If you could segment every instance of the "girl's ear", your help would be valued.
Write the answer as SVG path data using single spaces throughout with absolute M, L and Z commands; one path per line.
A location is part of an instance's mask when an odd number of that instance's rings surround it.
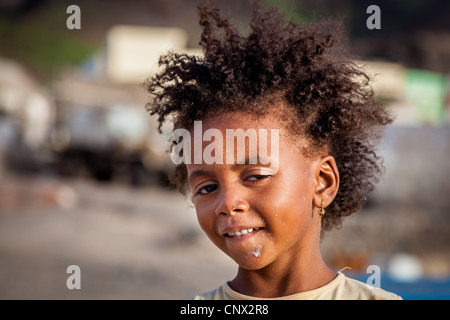
M 322 203 L 324 208 L 328 206 L 334 199 L 337 193 L 339 186 L 339 174 L 336 163 L 334 157 L 329 155 L 321 158 L 318 166 L 316 172 L 316 185 L 314 191 L 313 203 L 315 207 L 320 208 Z

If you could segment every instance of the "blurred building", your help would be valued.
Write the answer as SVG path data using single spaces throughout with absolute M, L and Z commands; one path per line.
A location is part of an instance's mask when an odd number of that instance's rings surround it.
M 122 25 L 113 27 L 107 34 L 104 51 L 99 53 L 86 62 L 78 69 L 65 72 L 60 79 L 54 82 L 53 86 L 57 107 L 55 129 L 51 138 L 53 149 L 58 153 L 58 171 L 67 174 L 78 174 L 86 170 L 97 178 L 104 180 L 112 180 L 116 174 L 128 175 L 133 184 L 146 184 L 166 177 L 171 165 L 167 152 L 170 131 L 160 135 L 157 131 L 156 118 L 149 116 L 145 109 L 145 104 L 149 101 L 141 84 L 149 77 L 157 72 L 159 57 L 171 50 L 189 52 L 196 55 L 200 52 L 186 48 L 188 36 L 181 28 L 160 28 Z
M 49 155 L 44 152 L 48 136 L 54 120 L 55 108 L 51 93 L 41 85 L 18 63 L 10 59 L 0 58 L 0 170 L 6 166 L 24 169 L 30 169 Z
M 371 199 L 380 204 L 389 203 L 407 204 L 426 207 L 431 211 L 450 210 L 450 203 L 445 195 L 450 191 L 450 164 L 446 160 L 450 153 L 449 98 L 449 84 L 447 78 L 442 74 L 425 70 L 408 69 L 398 63 L 373 62 L 359 62 L 374 79 L 373 86 L 376 97 L 394 117 L 394 122 L 385 132 L 378 153 L 383 156 L 386 171 L 380 184 Z
M 449 124 L 448 111 L 449 107 L 449 83 L 444 74 L 424 70 L 410 69 L 406 68 L 400 64 L 394 63 L 373 61 L 371 62 L 359 62 L 373 78 L 373 87 L 377 98 L 395 117 L 394 126 L 410 126 L 419 127 L 424 125 L 433 126 L 443 126 Z

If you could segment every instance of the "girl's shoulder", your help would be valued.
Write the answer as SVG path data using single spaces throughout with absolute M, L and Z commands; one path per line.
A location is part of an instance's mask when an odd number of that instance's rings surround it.
M 400 296 L 396 294 L 368 284 L 352 278 L 348 277 L 341 273 L 340 273 L 343 277 L 343 281 L 336 288 L 334 296 L 334 299 L 345 300 L 403 300 Z

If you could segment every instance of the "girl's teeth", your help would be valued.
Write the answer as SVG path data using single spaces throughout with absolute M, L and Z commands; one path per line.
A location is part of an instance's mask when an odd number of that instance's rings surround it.
M 254 231 L 259 230 L 259 228 L 250 228 L 248 229 L 242 229 L 239 231 L 227 233 L 227 235 L 232 237 L 237 236 L 246 235 L 244 234 L 250 233 Z

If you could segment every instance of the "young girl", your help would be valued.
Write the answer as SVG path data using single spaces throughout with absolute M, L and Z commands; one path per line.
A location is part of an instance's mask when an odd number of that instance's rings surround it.
M 349 60 L 347 54 L 337 43 L 340 34 L 332 23 L 319 23 L 301 26 L 291 21 L 285 21 L 283 15 L 275 9 L 265 11 L 255 4 L 252 17 L 250 33 L 244 38 L 213 6 L 199 6 L 200 24 L 203 29 L 200 43 L 204 57 L 170 53 L 159 60 L 163 70 L 146 82 L 146 88 L 155 98 L 146 105 L 152 115 L 158 115 L 160 126 L 170 118 L 174 123 L 174 131 L 187 133 L 173 139 L 172 149 L 184 160 L 178 162 L 172 178 L 181 192 L 191 191 L 200 225 L 209 238 L 239 265 L 236 277 L 215 290 L 199 295 L 194 299 L 253 299 L 270 298 L 293 299 L 401 299 L 396 295 L 349 278 L 328 268 L 321 256 L 319 245 L 322 232 L 340 225 L 342 218 L 360 210 L 382 171 L 381 161 L 374 151 L 374 142 L 379 138 L 382 127 L 392 121 L 389 115 L 374 102 L 372 90 L 368 86 L 368 77 Z M 235 143 L 234 135 L 228 140 L 229 133 L 244 132 L 246 140 Z M 257 138 L 257 149 L 250 138 Z

